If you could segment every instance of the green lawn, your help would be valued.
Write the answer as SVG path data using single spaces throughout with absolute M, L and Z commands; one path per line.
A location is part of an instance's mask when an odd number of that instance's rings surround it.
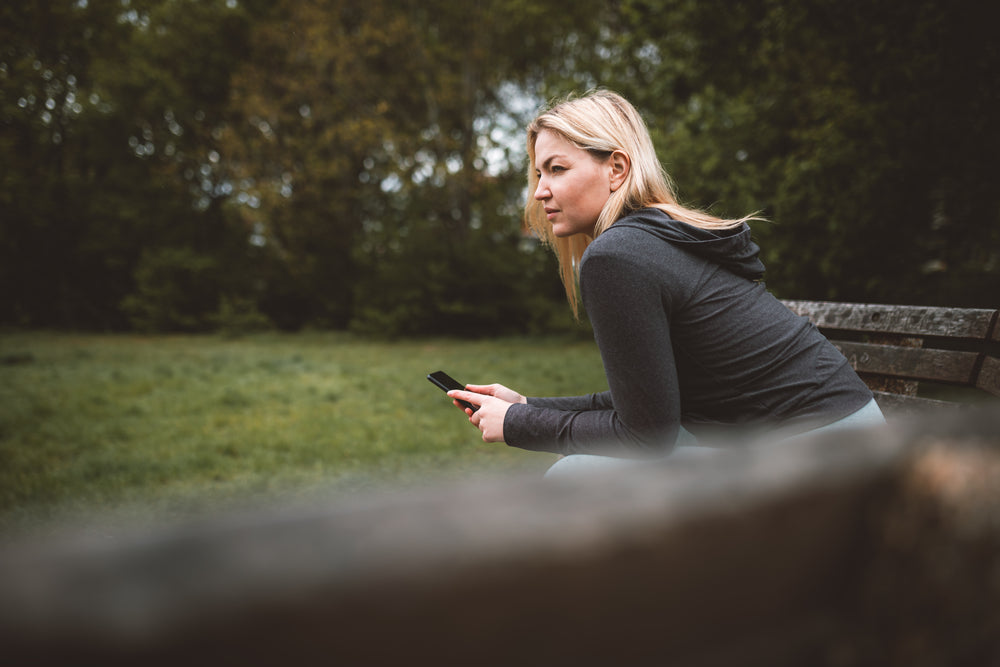
M 42 522 L 101 513 L 139 518 L 184 516 L 241 502 L 292 498 L 312 492 L 351 493 L 365 488 L 432 482 L 441 478 L 498 472 L 534 470 L 541 474 L 555 457 L 482 442 L 463 414 L 423 377 L 439 368 L 466 382 L 499 381 L 525 393 L 543 395 L 577 393 L 606 388 L 597 348 L 592 342 L 516 339 L 467 342 L 447 340 L 383 343 L 337 334 L 262 335 L 232 340 L 209 336 L 9 334 L 0 335 L 0 531 L 32 527 Z

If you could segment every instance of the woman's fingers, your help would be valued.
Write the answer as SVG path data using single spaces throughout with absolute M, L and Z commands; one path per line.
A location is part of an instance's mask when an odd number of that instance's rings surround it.
M 465 401 L 479 407 L 482 403 L 484 398 L 483 394 L 469 391 L 457 390 L 452 390 L 446 393 L 451 398 L 456 401 Z
M 483 395 L 487 395 L 491 396 L 495 395 L 495 390 L 499 385 L 491 384 L 493 385 L 479 385 L 469 384 L 465 386 L 468 391 Z
M 474 385 L 470 384 L 465 387 L 469 390 L 484 395 L 496 397 L 509 403 L 521 403 L 525 402 L 524 397 L 516 391 L 512 390 L 505 386 L 497 383 L 487 385 Z

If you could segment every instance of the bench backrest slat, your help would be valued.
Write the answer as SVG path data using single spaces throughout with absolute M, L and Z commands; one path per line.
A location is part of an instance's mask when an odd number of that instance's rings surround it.
M 806 301 L 783 301 L 789 308 L 798 314 L 806 316 L 819 327 L 847 331 L 892 333 L 917 336 L 932 336 L 986 340 L 998 311 L 989 309 L 976 309 L 904 306 Z
M 836 341 L 835 344 L 858 372 L 879 374 L 894 377 L 949 382 L 967 385 L 972 384 L 979 355 L 974 352 L 965 352 L 840 341 Z

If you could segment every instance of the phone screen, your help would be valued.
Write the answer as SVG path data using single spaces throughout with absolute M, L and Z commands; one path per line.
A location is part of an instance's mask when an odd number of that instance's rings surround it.
M 463 385 L 443 371 L 437 371 L 426 376 L 428 380 L 446 392 L 454 389 L 461 390 L 465 390 L 465 385 Z M 479 408 L 478 407 L 466 401 L 459 401 L 463 406 L 475 411 Z

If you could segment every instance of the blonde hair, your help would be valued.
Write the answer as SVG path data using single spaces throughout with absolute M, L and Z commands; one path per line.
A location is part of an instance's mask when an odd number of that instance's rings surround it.
M 525 223 L 541 240 L 552 247 L 559 261 L 560 274 L 574 315 L 578 314 L 578 272 L 583 253 L 592 241 L 627 213 L 643 208 L 652 207 L 661 209 L 674 219 L 704 229 L 729 229 L 760 218 L 754 214 L 737 219 L 724 219 L 678 204 L 669 178 L 657 157 L 646 124 L 633 106 L 621 96 L 608 90 L 598 89 L 579 97 L 569 97 L 545 110 L 527 126 L 528 176 L 528 199 L 525 209 Z M 542 130 L 551 130 L 599 160 L 606 160 L 616 151 L 622 151 L 630 159 L 630 168 L 624 183 L 610 195 L 600 214 L 592 237 L 582 234 L 561 238 L 555 236 L 544 212 L 544 203 L 533 198 L 539 180 L 535 164 L 535 141 Z

